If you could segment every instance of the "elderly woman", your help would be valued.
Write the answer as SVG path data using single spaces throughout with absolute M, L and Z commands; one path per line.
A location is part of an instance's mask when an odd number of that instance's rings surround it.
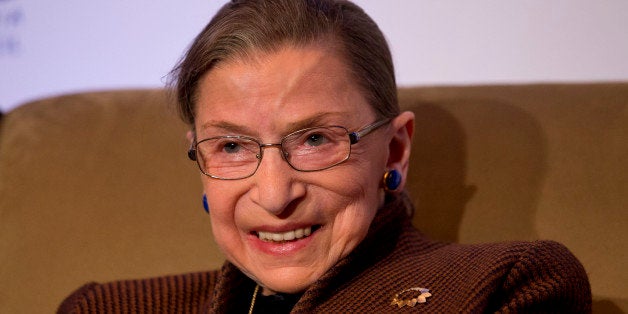
M 148 312 L 158 311 L 230 313 L 261 313 L 402 312 L 410 310 L 437 313 L 464 312 L 590 312 L 590 289 L 585 271 L 573 255 L 560 244 L 549 242 L 462 245 L 436 242 L 425 237 L 410 224 L 413 208 L 403 190 L 408 167 L 414 116 L 398 108 L 393 65 L 385 39 L 375 23 L 358 6 L 343 0 L 254 0 L 228 2 L 195 40 L 174 73 L 176 92 L 182 116 L 191 125 L 189 157 L 199 163 L 204 191 L 203 202 L 210 215 L 214 237 L 228 260 L 220 271 L 85 286 L 66 299 L 59 312 L 127 311 Z

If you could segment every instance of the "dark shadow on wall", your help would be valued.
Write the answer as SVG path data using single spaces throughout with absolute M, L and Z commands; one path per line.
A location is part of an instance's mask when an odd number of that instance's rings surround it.
M 430 104 L 418 104 L 412 108 L 415 115 L 415 126 L 408 184 L 407 188 L 415 206 L 413 224 L 427 234 L 436 239 L 448 241 L 456 241 L 464 209 L 467 203 L 475 191 L 475 187 L 466 185 L 466 140 L 464 131 L 455 117 L 439 106 Z
M 622 314 L 627 312 L 622 310 L 618 304 L 622 303 L 626 306 L 627 301 L 623 300 L 601 299 L 597 300 L 593 300 L 592 313 L 603 314 Z
M 546 173 L 546 140 L 538 123 L 531 115 L 512 105 L 484 99 L 449 99 L 437 104 L 417 104 L 413 107 L 416 117 L 412 154 L 413 154 L 408 189 L 416 207 L 413 223 L 427 234 L 439 240 L 462 242 L 486 242 L 510 240 L 527 240 L 537 238 L 534 221 L 544 178 Z M 473 209 L 467 206 L 473 197 Z M 461 227 L 468 231 L 462 236 Z M 473 159 L 473 164 L 468 163 L 471 154 Z

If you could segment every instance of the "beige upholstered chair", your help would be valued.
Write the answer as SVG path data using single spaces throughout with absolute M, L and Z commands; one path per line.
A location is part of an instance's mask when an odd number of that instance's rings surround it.
M 224 259 L 212 240 L 209 218 L 202 210 L 199 174 L 194 164 L 186 159 L 185 125 L 178 121 L 162 90 L 123 90 L 69 95 L 32 102 L 5 114 L 0 126 L 0 313 L 51 313 L 65 296 L 86 281 L 103 281 L 196 271 L 219 267 Z M 417 205 L 414 224 L 435 238 L 466 243 L 523 239 L 552 239 L 565 243 L 586 266 L 592 285 L 596 311 L 614 313 L 628 310 L 628 182 L 628 83 L 606 84 L 450 87 L 419 87 L 400 90 L 401 106 L 415 112 L 417 117 L 409 189 Z

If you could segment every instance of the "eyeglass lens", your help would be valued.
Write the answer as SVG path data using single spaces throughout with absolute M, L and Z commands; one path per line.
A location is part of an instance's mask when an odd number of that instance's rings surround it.
M 283 138 L 280 145 L 284 158 L 294 169 L 302 171 L 315 171 L 328 168 L 342 162 L 348 158 L 350 153 L 350 142 L 347 129 L 340 127 L 334 126 L 332 127 L 320 127 L 301 130 L 290 134 Z M 253 175 L 258 167 L 263 155 L 263 148 L 276 145 L 261 144 L 253 138 L 241 136 L 224 136 L 207 139 L 199 142 L 197 146 L 199 166 L 204 173 L 212 177 L 224 179 L 236 179 L 243 178 Z

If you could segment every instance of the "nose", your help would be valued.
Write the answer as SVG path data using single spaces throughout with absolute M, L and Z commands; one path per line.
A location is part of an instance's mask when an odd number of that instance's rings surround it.
M 280 216 L 290 209 L 291 205 L 305 195 L 305 187 L 303 183 L 298 180 L 298 172 L 291 167 L 282 156 L 283 152 L 280 145 L 265 145 L 263 148 L 263 157 L 256 172 L 251 178 L 254 182 L 253 186 L 250 192 L 253 202 L 275 216 Z

